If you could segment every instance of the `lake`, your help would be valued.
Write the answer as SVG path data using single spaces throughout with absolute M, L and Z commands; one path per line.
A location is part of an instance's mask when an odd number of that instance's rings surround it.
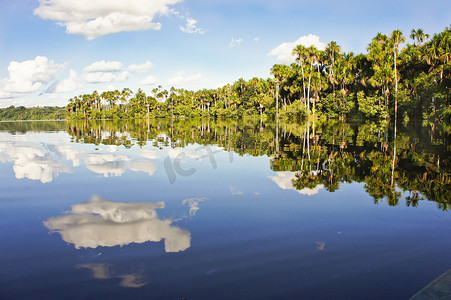
M 333 121 L 299 124 L 252 121 L 178 120 L 157 120 L 74 122 L 0 122 L 0 299 L 342 299 L 407 299 L 451 267 L 451 168 L 450 164 L 451 142 L 450 129 L 433 124 L 400 124 L 396 132 L 390 124 L 370 123 L 361 124 Z

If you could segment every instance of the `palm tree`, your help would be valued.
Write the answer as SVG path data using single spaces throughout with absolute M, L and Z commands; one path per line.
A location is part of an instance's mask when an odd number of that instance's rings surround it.
M 417 48 L 418 47 L 422 46 L 422 42 L 426 39 L 427 39 L 431 36 L 428 34 L 424 33 L 423 28 L 420 28 L 416 30 L 414 29 L 412 29 L 410 36 L 411 39 L 414 40 L 414 44 Z M 415 42 L 416 39 L 416 44 Z
M 296 61 L 300 64 L 302 76 L 303 92 L 303 96 L 304 108 L 306 105 L 306 98 L 305 79 L 304 68 L 303 64 L 307 57 L 306 54 L 307 54 L 307 50 L 304 46 L 300 44 L 301 45 L 297 45 L 295 49 L 293 49 L 293 55 L 296 55 Z
M 404 37 L 402 32 L 399 30 L 394 30 L 392 33 L 391 37 L 391 41 L 393 44 L 394 67 L 395 88 L 395 120 L 397 117 L 397 93 L 398 89 L 397 70 L 397 58 L 399 49 L 399 45 L 404 42 L 405 42 L 406 38 Z
M 276 100 L 276 117 L 278 117 L 278 102 L 280 85 L 284 84 L 286 81 L 289 67 L 285 65 L 279 64 L 275 64 L 271 70 L 271 74 L 274 75 L 275 79 L 276 89 L 275 96 Z
M 385 97 L 385 108 L 388 112 L 388 100 L 390 92 L 389 86 L 392 80 L 392 75 L 393 75 L 391 62 L 390 55 L 386 55 L 392 52 L 392 48 L 390 45 L 390 41 L 386 35 L 379 32 L 369 45 L 367 49 L 369 53 L 368 54 L 368 59 L 372 61 L 374 74 L 369 81 L 374 87 L 382 87 L 382 93 Z
M 310 64 L 309 77 L 308 82 L 307 97 L 307 101 L 308 107 L 307 105 L 308 112 L 310 109 L 310 95 L 311 81 L 313 65 L 316 63 L 318 63 L 318 51 L 315 46 L 314 47 L 313 45 L 306 49 L 307 53 L 307 60 Z
M 341 48 L 335 41 L 331 41 L 327 46 L 325 50 L 325 54 L 326 54 L 329 60 L 329 79 L 333 86 L 333 93 L 335 96 L 335 80 L 334 76 L 335 60 L 336 56 L 340 55 Z

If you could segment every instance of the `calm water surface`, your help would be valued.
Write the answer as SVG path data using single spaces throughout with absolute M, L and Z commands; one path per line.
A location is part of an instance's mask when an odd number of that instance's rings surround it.
M 392 127 L 379 124 L 278 124 L 184 121 L 157 120 L 150 123 L 142 122 L 113 123 L 109 122 L 78 123 L 54 122 L 0 123 L 0 299 L 181 299 L 388 299 L 407 299 L 451 267 L 450 164 L 450 137 L 446 130 L 432 126 L 400 127 L 395 139 Z

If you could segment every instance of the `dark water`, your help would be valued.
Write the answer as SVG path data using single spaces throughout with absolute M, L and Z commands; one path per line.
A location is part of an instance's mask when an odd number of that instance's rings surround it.
M 76 123 L 48 122 L 0 123 L 0 299 L 7 299 L 346 299 L 407 299 L 451 267 L 451 217 L 448 210 L 451 204 L 450 147 L 450 131 L 431 124 L 400 126 L 395 137 L 393 128 L 385 124 L 349 124 L 337 122 L 300 124 L 266 124 L 258 122 L 183 121 L 154 120 L 119 123 L 109 122 Z

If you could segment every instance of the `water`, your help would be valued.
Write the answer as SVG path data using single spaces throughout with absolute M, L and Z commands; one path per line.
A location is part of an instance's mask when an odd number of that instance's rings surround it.
M 301 125 L 269 123 L 243 122 L 151 120 L 123 122 L 42 122 L 0 123 L 0 299 L 7 299 L 216 299 L 407 299 L 451 267 L 450 168 L 449 162 L 450 132 L 433 125 L 400 127 L 395 140 L 392 128 L 385 124 L 312 123 Z

